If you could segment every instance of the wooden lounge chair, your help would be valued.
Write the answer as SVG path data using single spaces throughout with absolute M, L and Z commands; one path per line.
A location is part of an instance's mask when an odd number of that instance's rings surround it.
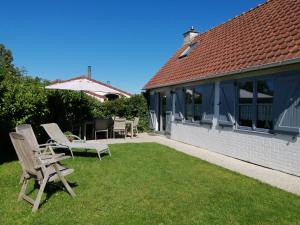
M 133 131 L 137 137 L 138 131 L 138 127 L 137 129 L 139 121 L 139 117 L 135 117 L 133 121 Z
M 83 149 L 87 150 L 92 149 L 96 150 L 99 159 L 101 160 L 101 153 L 108 153 L 111 158 L 111 153 L 109 149 L 108 145 L 99 143 L 86 143 L 85 140 L 81 140 L 78 136 L 74 135 L 71 136 L 75 139 L 71 142 L 67 137 L 61 130 L 56 123 L 50 123 L 48 124 L 43 124 L 41 125 L 45 130 L 51 139 L 48 142 L 53 144 L 56 145 L 52 148 L 64 148 L 69 149 L 73 158 L 74 158 L 73 151 L 71 150 L 76 149 Z
M 25 173 L 23 181 L 21 190 L 19 194 L 18 200 L 24 199 L 33 205 L 32 212 L 36 212 L 40 204 L 41 198 L 47 183 L 60 179 L 67 190 L 72 197 L 75 197 L 75 194 L 72 189 L 67 182 L 64 177 L 74 172 L 73 169 L 66 168 L 57 163 L 60 161 L 69 158 L 69 156 L 54 157 L 45 159 L 41 159 L 38 154 L 35 153 L 39 151 L 38 149 L 32 149 L 27 139 L 21 134 L 14 132 L 9 134 L 23 170 Z M 40 187 L 36 199 L 32 199 L 30 196 L 26 195 L 26 190 L 29 179 L 33 179 L 37 180 Z
M 127 134 L 126 129 L 126 119 L 124 118 L 116 118 L 114 119 L 113 130 L 113 138 L 115 138 L 115 134 L 116 132 L 120 134 L 124 135 L 124 137 L 125 139 Z
M 26 138 L 32 149 L 38 150 L 37 154 L 38 153 L 40 155 L 45 155 L 44 158 L 47 155 L 58 157 L 64 155 L 64 153 L 58 154 L 55 153 L 52 148 L 49 148 L 49 146 L 55 146 L 55 143 L 54 145 L 50 143 L 43 144 L 39 144 L 37 140 L 31 125 L 29 124 L 23 124 L 21 125 L 20 125 L 15 128 L 17 133 L 21 134 Z

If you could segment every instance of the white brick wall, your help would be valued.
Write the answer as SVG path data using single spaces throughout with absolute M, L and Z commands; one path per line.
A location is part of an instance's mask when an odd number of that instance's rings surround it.
M 207 125 L 194 125 L 182 123 L 172 122 L 172 126 L 171 139 L 177 140 L 186 143 L 219 153 L 250 162 L 277 170 L 300 176 L 300 138 L 299 136 L 294 139 L 290 136 L 286 135 L 278 135 L 255 133 L 240 131 L 233 131 L 232 128 L 225 128 L 223 129 L 217 126 L 212 128 Z

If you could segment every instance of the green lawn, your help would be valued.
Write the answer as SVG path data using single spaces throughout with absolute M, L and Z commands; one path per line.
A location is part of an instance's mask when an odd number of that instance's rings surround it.
M 21 172 L 18 162 L 13 162 L 0 165 L 0 224 L 88 224 L 114 224 L 118 225 L 127 224 L 135 225 L 150 224 L 176 224 L 180 225 L 205 224 L 281 224 L 300 224 L 300 197 L 283 191 L 200 160 L 175 151 L 162 145 L 151 143 L 143 144 L 127 144 L 111 145 L 112 158 L 106 157 L 100 162 L 94 153 L 87 156 L 84 152 L 79 152 L 74 160 L 70 159 L 65 161 L 66 165 L 75 169 L 74 173 L 66 178 L 72 184 L 77 195 L 74 199 L 65 192 L 52 185 L 47 188 L 47 193 L 43 197 L 44 201 L 37 213 L 32 214 L 30 205 L 24 201 L 17 203 L 17 198 L 20 187 L 18 183 Z

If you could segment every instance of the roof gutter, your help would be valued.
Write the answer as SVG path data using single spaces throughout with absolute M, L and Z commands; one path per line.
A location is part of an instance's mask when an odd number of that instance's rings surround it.
M 291 59 L 277 62 L 273 63 L 260 65 L 248 68 L 243 68 L 239 70 L 235 71 L 222 73 L 210 75 L 208 75 L 202 78 L 196 78 L 188 80 L 180 81 L 176 82 L 172 82 L 160 85 L 156 85 L 152 86 L 149 88 L 144 88 L 141 90 L 147 90 L 169 86 L 173 86 L 179 84 L 183 84 L 192 82 L 196 81 L 207 80 L 209 79 L 222 77 L 232 75 L 243 73 L 250 72 L 263 69 L 267 69 L 271 68 L 276 67 L 298 63 L 300 63 L 300 58 L 293 58 L 295 59 Z

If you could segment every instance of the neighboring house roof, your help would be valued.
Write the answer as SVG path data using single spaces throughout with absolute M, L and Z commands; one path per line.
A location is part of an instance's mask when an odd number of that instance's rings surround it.
M 79 76 L 81 77 L 77 77 L 67 80 L 62 80 L 64 81 L 58 80 L 55 81 L 50 85 L 45 88 L 52 89 L 61 89 L 72 90 L 76 90 L 80 91 L 81 90 L 88 94 L 98 98 L 105 99 L 107 94 L 116 94 L 122 96 L 128 97 L 132 96 L 131 94 L 122 90 L 112 86 L 93 79 L 90 79 L 84 76 Z
M 299 61 L 300 55 L 300 0 L 270 0 L 265 3 L 210 30 L 197 36 L 192 42 L 198 42 L 196 47 L 190 52 L 188 56 L 180 58 L 180 55 L 186 50 L 189 45 L 185 45 L 180 48 L 158 72 L 143 88 L 146 89 L 177 84 L 192 81 L 206 79 L 244 71 L 244 70 L 257 69 L 267 65 L 270 66 L 283 62 Z

